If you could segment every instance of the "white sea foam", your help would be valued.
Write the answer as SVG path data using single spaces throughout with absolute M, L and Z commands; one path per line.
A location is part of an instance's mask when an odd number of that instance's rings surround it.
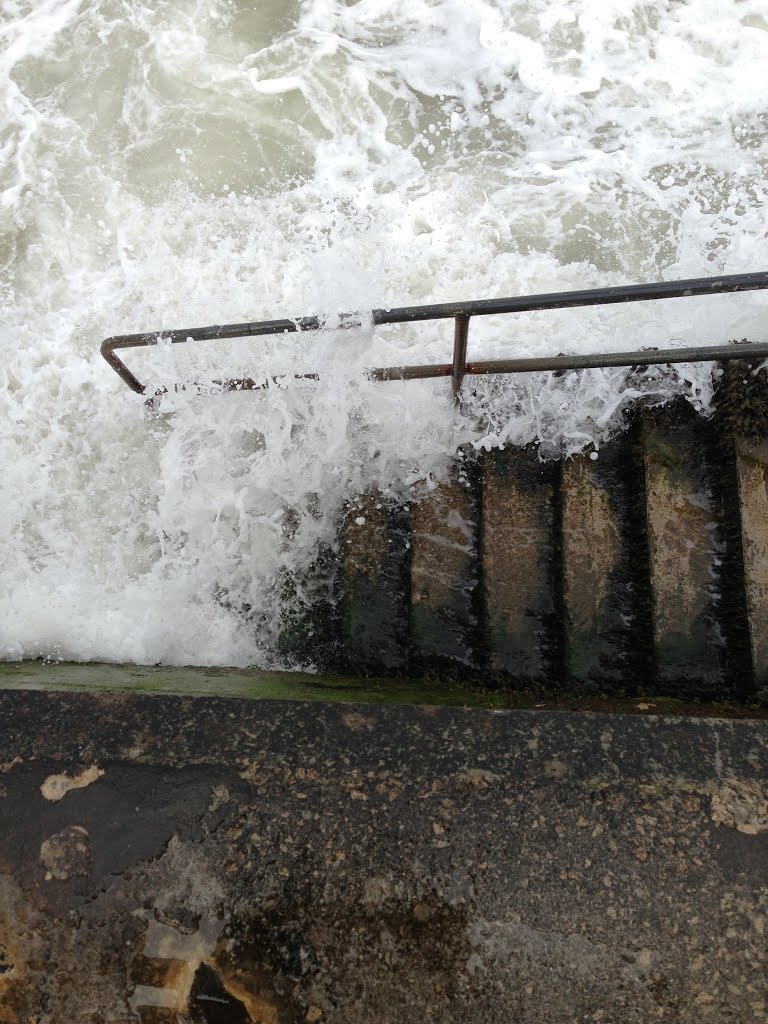
M 257 393 L 175 397 L 153 421 L 97 354 L 100 339 L 114 333 L 546 291 L 767 268 L 768 121 L 765 112 L 768 24 L 764 0 L 602 0 L 360 0 L 139 2 L 135 0 L 0 0 L 0 656 L 238 665 L 272 663 L 283 577 L 309 563 L 321 540 L 330 540 L 343 497 L 370 487 L 407 491 L 438 479 L 459 442 L 493 445 L 539 438 L 549 452 L 571 452 L 607 439 L 637 395 L 684 393 L 706 413 L 713 389 L 708 367 L 683 366 L 628 382 L 622 370 L 475 380 L 463 415 L 454 414 L 446 383 L 371 384 L 365 367 L 449 359 L 449 323 L 153 349 L 126 356 L 140 377 L 155 383 L 319 369 L 322 378 Z M 756 294 L 473 320 L 469 344 L 474 358 L 768 338 L 765 297 Z

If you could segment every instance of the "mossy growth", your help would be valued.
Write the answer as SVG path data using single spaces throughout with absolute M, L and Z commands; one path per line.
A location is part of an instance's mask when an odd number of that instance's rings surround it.
M 759 444 L 768 437 L 768 368 L 760 361 L 731 360 L 723 366 L 716 396 L 716 418 L 720 431 L 722 441 L 726 443 L 744 442 L 751 445 Z
M 625 692 L 592 694 L 574 693 L 564 686 L 556 691 L 532 685 L 496 689 L 477 680 L 473 685 L 445 679 L 362 678 L 247 669 L 143 666 L 111 664 L 28 661 L 16 663 L 0 663 L 0 690 L 132 694 L 143 697 L 152 696 L 222 697 L 255 700 L 310 701 L 345 704 L 438 706 L 517 711 L 556 711 L 669 716 L 768 719 L 768 706 L 752 699 L 746 706 L 732 701 L 687 701 L 661 694 L 653 686 L 630 680 Z

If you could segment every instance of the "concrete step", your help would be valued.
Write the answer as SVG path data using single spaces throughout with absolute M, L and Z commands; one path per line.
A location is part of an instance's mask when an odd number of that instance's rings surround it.
M 741 441 L 736 446 L 736 464 L 744 579 L 744 586 L 751 660 L 756 689 L 768 690 L 768 441 L 754 446 Z
M 558 462 L 541 462 L 533 447 L 525 449 L 507 448 L 486 453 L 483 460 L 482 499 L 483 524 L 481 558 L 485 620 L 485 643 L 486 665 L 490 672 L 525 683 L 543 683 L 559 674 L 562 654 L 557 615 L 558 538 L 557 503 L 560 469 Z
M 652 605 L 653 645 L 657 682 L 663 692 L 694 691 L 695 696 L 725 695 L 732 685 L 726 674 L 726 653 L 719 621 L 720 589 L 718 585 L 724 547 L 724 507 L 717 473 L 713 429 L 688 406 L 678 404 L 643 416 L 643 463 L 648 544 L 648 589 Z
M 482 647 L 478 633 L 480 620 L 480 538 L 481 504 L 479 494 L 480 466 L 474 454 L 464 452 L 455 465 L 451 480 L 438 487 L 428 500 L 418 501 L 411 506 L 410 641 L 411 664 L 415 669 L 447 668 L 459 674 L 481 667 Z
M 408 666 L 410 543 L 410 516 L 408 506 L 399 506 L 380 494 L 371 494 L 351 503 L 345 513 L 340 550 L 341 596 L 341 644 L 340 661 L 355 670 L 375 674 L 405 673 Z
M 320 666 L 371 675 L 433 676 L 474 680 L 484 685 L 591 693 L 653 693 L 677 698 L 751 702 L 768 698 L 768 441 L 755 441 L 753 420 L 747 438 L 735 434 L 725 399 L 723 413 L 708 422 L 684 402 L 636 414 L 628 430 L 600 450 L 560 462 L 541 460 L 536 447 L 458 453 L 451 478 L 420 500 L 399 506 L 381 495 L 365 495 L 350 504 L 344 519 L 334 592 L 339 593 L 338 633 L 321 644 Z M 329 610 L 312 621 L 334 622 Z
M 628 433 L 601 451 L 597 460 L 584 453 L 563 463 L 561 486 L 562 518 L 563 622 L 565 637 L 565 684 L 581 691 L 604 688 L 633 690 L 631 681 L 650 677 L 650 609 L 643 571 L 644 559 L 637 556 L 646 547 L 645 518 L 637 500 L 637 480 L 641 457 L 635 435 Z

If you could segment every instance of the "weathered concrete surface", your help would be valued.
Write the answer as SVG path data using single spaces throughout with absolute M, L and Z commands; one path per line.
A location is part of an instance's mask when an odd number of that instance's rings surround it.
M 610 578 L 618 571 L 621 555 L 621 534 L 620 525 L 609 493 L 603 485 L 597 470 L 592 468 L 588 456 L 581 456 L 564 464 L 562 485 L 563 501 L 563 556 L 566 617 L 568 677 L 583 681 L 600 672 L 601 661 L 606 657 L 610 658 L 612 645 L 605 625 L 610 611 Z
M 479 552 L 480 513 L 476 467 L 465 458 L 457 463 L 450 481 L 438 487 L 428 499 L 414 503 L 411 509 L 411 584 L 410 635 L 412 664 L 432 669 L 446 667 L 460 673 L 465 668 L 479 667 L 481 657 L 479 646 Z
M 538 1024 L 768 1021 L 768 729 L 760 722 L 368 706 L 16 691 L 0 695 L 0 1022 L 51 1024 L 154 1022 L 321 1022 L 351 1024 L 430 1020 L 460 1024 Z
M 644 442 L 647 524 L 655 658 L 658 683 L 676 693 L 692 693 L 704 697 L 723 693 L 725 654 L 714 587 L 717 567 L 723 556 L 720 534 L 723 528 L 723 513 L 707 462 L 707 427 L 693 411 L 676 406 L 649 416 L 643 431 Z
M 559 465 L 540 461 L 536 449 L 509 449 L 484 452 L 482 500 L 482 573 L 485 616 L 484 645 L 488 668 L 520 684 L 559 681 L 561 674 L 561 623 L 557 620 L 556 583 L 559 569 L 557 528 L 555 507 Z
M 743 367 L 722 393 L 729 400 L 714 419 L 704 420 L 682 398 L 662 408 L 636 408 L 625 431 L 598 452 L 559 462 L 543 461 L 535 446 L 483 452 L 458 450 L 451 474 L 434 490 L 412 494 L 406 504 L 377 492 L 351 499 L 340 527 L 340 544 L 323 547 L 310 567 L 283 580 L 280 654 L 287 664 L 332 673 L 469 680 L 487 686 L 556 692 L 634 694 L 645 691 L 685 700 L 759 702 L 768 706 L 768 478 L 764 432 L 768 430 L 768 393 L 763 379 L 744 410 L 739 381 L 754 379 Z M 749 441 L 736 430 L 746 421 Z
M 361 497 L 346 510 L 341 547 L 341 601 L 342 663 L 358 671 L 379 674 L 405 671 L 408 659 L 408 626 L 410 543 L 409 512 L 379 494 L 369 494 Z
M 645 562 L 645 520 L 637 513 L 637 476 L 642 470 L 633 435 L 624 434 L 602 448 L 596 461 L 584 454 L 563 462 L 561 484 L 562 518 L 562 556 L 565 647 L 565 677 L 567 685 L 580 692 L 591 690 L 632 692 L 636 680 L 654 678 L 651 650 L 650 598 L 647 594 L 647 575 L 642 575 Z
M 741 523 L 745 589 L 753 669 L 757 689 L 768 689 L 768 441 L 756 446 L 738 442 L 736 452 L 736 461 Z

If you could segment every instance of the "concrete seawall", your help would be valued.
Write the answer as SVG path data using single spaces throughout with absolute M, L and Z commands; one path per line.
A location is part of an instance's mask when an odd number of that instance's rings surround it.
M 284 653 L 299 665 L 313 663 L 328 671 L 419 677 L 427 673 L 509 688 L 539 688 L 544 692 L 662 694 L 680 698 L 768 704 L 768 487 L 768 419 L 763 374 L 751 384 L 754 394 L 743 395 L 739 372 L 753 382 L 749 368 L 729 367 L 716 418 L 704 420 L 682 401 L 661 409 L 635 409 L 629 429 L 599 451 L 558 462 L 542 460 L 536 448 L 458 452 L 452 477 L 426 496 L 398 504 L 378 493 L 351 499 L 339 533 L 338 552 L 327 553 L 314 569 L 323 580 L 319 600 L 285 630 Z
M 768 733 L 764 722 L 515 711 L 17 691 L 0 693 L 0 1019 L 3 1024 L 125 1024 L 167 1022 L 381 1024 L 419 1019 L 466 1024 L 531 1024 L 768 1021 Z

